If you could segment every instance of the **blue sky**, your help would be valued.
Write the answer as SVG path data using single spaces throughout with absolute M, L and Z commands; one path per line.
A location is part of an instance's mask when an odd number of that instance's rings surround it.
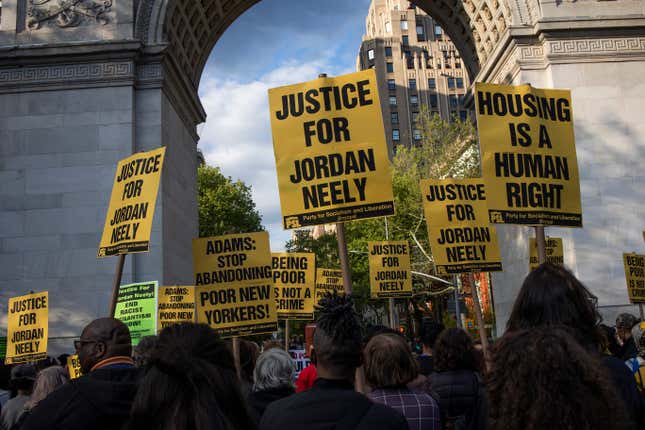
M 200 86 L 200 95 L 208 116 L 207 122 L 199 127 L 201 139 L 199 146 L 204 153 L 208 164 L 220 166 L 225 175 L 242 180 L 252 186 L 254 199 L 263 218 L 263 223 L 270 233 L 273 251 L 282 250 L 292 232 L 282 230 L 279 199 L 270 128 L 267 90 L 273 87 L 315 79 L 320 72 L 336 75 L 355 71 L 356 58 L 364 29 L 364 24 L 370 0 L 262 0 L 243 15 L 223 34 L 212 52 L 203 74 Z

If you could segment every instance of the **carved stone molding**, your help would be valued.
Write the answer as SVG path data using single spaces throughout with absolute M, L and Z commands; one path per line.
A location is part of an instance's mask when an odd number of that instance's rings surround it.
M 9 87 L 22 87 L 34 85 L 44 86 L 63 83 L 74 84 L 80 83 L 85 84 L 89 82 L 96 81 L 103 82 L 111 80 L 134 80 L 134 66 L 132 62 L 105 62 L 103 63 L 64 64 L 45 66 L 38 66 L 14 68 L 6 68 L 0 69 L 0 88 Z
M 36 30 L 47 24 L 61 28 L 76 27 L 84 23 L 100 23 L 104 25 L 109 23 L 109 13 L 113 4 L 113 0 L 28 0 L 28 5 L 26 23 L 26 27 L 30 30 Z
M 631 54 L 638 54 L 645 53 L 645 37 L 628 37 L 626 38 L 586 39 L 560 40 L 554 40 L 547 43 L 550 55 L 582 55 Z

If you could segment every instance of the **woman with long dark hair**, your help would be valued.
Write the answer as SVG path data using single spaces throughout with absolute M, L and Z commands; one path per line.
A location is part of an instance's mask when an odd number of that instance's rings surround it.
M 233 356 L 225 343 L 209 326 L 202 324 L 183 323 L 168 326 L 160 333 L 157 346 L 150 356 L 147 372 L 140 385 L 132 407 L 130 420 L 125 428 L 132 430 L 245 430 L 256 428 L 249 414 L 246 402 L 240 390 L 240 382 L 236 374 Z
M 515 331 L 504 336 L 494 347 L 487 387 L 490 410 L 490 430 L 532 430 L 555 429 L 618 430 L 632 428 L 626 417 L 625 409 L 615 392 L 608 376 L 599 362 L 601 356 L 589 354 L 574 338 L 570 329 L 562 327 L 550 327 Z
M 631 418 L 638 424 L 639 428 L 645 428 L 645 401 L 638 391 L 633 378 L 623 361 L 611 356 L 601 354 L 607 343 L 601 325 L 602 319 L 597 310 L 597 298 L 570 272 L 562 267 L 544 263 L 530 273 L 526 278 L 518 294 L 507 324 L 507 332 L 545 327 L 565 326 L 569 328 L 573 337 L 592 355 L 599 357 L 601 365 L 609 375 L 614 387 L 621 397 Z

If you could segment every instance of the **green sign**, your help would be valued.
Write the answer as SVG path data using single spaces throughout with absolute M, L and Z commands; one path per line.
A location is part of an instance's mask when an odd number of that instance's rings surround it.
M 7 339 L 6 337 L 0 337 L 0 359 L 4 359 L 6 357 L 6 353 Z
M 154 335 L 157 333 L 157 299 L 158 281 L 153 281 L 120 286 L 117 301 L 114 317 L 125 323 L 129 328 L 132 340 L 132 345 L 136 346 L 142 337 Z

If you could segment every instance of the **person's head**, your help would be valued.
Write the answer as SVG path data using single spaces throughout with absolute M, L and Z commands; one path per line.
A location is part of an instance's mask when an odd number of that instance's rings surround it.
M 263 352 L 258 359 L 253 373 L 254 381 L 253 391 L 261 391 L 289 387 L 293 386 L 294 377 L 296 369 L 295 363 L 292 357 L 285 350 L 274 348 Z
M 632 329 L 639 321 L 637 317 L 631 314 L 627 313 L 622 313 L 617 316 L 616 321 L 616 331 L 619 338 L 624 341 L 630 338 Z
M 436 340 L 433 352 L 433 365 L 436 371 L 441 372 L 462 370 L 479 371 L 479 361 L 472 339 L 464 330 L 456 328 L 448 328 L 443 331 Z
M 616 329 L 605 324 L 600 324 L 599 328 L 603 336 L 601 349 L 607 353 L 616 356 L 620 356 L 620 346 L 617 340 L 616 335 Z
M 146 336 L 141 338 L 137 346 L 133 350 L 133 359 L 136 366 L 141 368 L 146 367 L 150 359 L 150 357 L 156 346 L 158 338 L 157 336 Z
M 507 324 L 507 330 L 512 331 L 542 327 L 561 325 L 571 328 L 578 342 L 590 349 L 600 349 L 602 344 L 603 336 L 599 328 L 602 319 L 597 310 L 597 300 L 574 275 L 565 268 L 546 263 L 539 266 L 526 277 L 517 297 Z
M 131 409 L 131 417 L 126 429 L 149 430 L 203 430 L 216 428 L 226 430 L 237 429 L 241 430 L 250 429 L 253 425 L 240 389 L 240 382 L 237 377 L 233 356 L 227 345 L 214 330 L 204 324 L 180 323 L 165 327 L 159 335 L 157 346 L 151 355 L 146 374 L 140 384 Z
M 591 354 L 574 339 L 572 330 L 565 327 L 550 326 L 509 332 L 494 345 L 490 370 L 487 376 L 488 403 L 490 407 L 490 430 L 590 429 L 609 430 L 624 428 L 625 412 L 621 401 L 613 388 L 613 383 L 605 372 L 598 355 Z
M 248 341 L 240 338 L 239 342 L 240 364 L 241 377 L 247 381 L 252 383 L 253 374 L 257 359 L 259 355 L 259 349 L 258 345 L 254 342 Z
M 93 321 L 84 328 L 82 332 L 79 340 L 74 343 L 78 354 L 82 373 L 87 374 L 91 372 L 95 365 L 106 359 L 121 356 L 130 357 L 132 352 L 130 332 L 127 326 L 122 322 L 113 318 L 101 318 Z
M 423 321 L 421 328 L 421 341 L 425 352 L 430 352 L 433 348 L 436 341 L 441 332 L 446 328 L 442 323 L 429 319 Z
M 68 382 L 68 378 L 64 368 L 61 366 L 51 366 L 45 369 L 44 369 L 39 372 L 35 382 L 33 392 L 30 399 L 25 405 L 25 409 L 30 410 L 37 406 L 39 402 L 46 398 L 52 392 L 62 385 Z
M 330 379 L 344 379 L 352 381 L 355 371 L 362 364 L 361 339 L 361 328 L 358 316 L 354 310 L 351 298 L 334 292 L 334 294 L 327 294 L 321 299 L 317 308 L 317 326 L 313 339 L 317 362 L 317 371 L 319 376 Z
M 21 394 L 31 394 L 35 380 L 37 376 L 37 370 L 33 364 L 18 364 L 11 369 L 9 389 L 16 391 Z
M 418 365 L 407 342 L 400 335 L 387 333 L 374 336 L 367 344 L 364 351 L 364 364 L 366 381 L 374 388 L 388 388 L 403 387 L 417 378 L 418 374 Z
M 638 355 L 643 358 L 645 358 L 645 321 L 637 324 L 632 328 L 632 338 L 633 338 L 638 351 Z
M 71 354 L 64 353 L 62 354 L 61 354 L 56 358 L 60 366 L 64 367 L 67 366 L 67 360 L 70 355 Z

